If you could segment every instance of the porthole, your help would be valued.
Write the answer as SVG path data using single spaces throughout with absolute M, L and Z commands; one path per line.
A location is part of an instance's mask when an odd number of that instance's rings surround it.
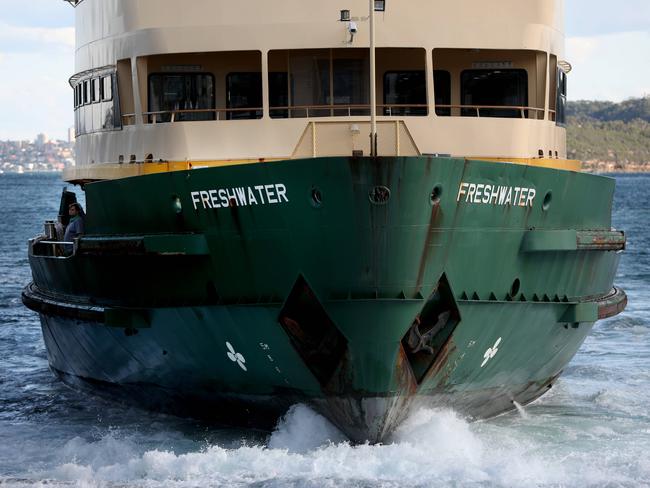
M 514 298 L 519 293 L 521 284 L 519 279 L 517 277 L 513 282 L 511 286 L 510 292 L 510 296 Z
M 176 195 L 172 195 L 172 207 L 173 211 L 177 214 L 181 214 L 182 212 L 182 204 L 180 198 Z
M 430 196 L 430 203 L 433 205 L 437 205 L 440 203 L 440 199 L 442 194 L 442 189 L 443 191 L 442 185 L 438 184 L 439 185 L 434 186 Z
M 387 204 L 390 199 L 391 194 L 390 189 L 383 185 L 379 185 L 372 188 L 369 192 L 369 198 L 370 202 L 376 205 L 383 205 Z
M 311 192 L 310 198 L 312 206 L 318 208 L 322 206 L 322 195 L 321 190 L 315 187 L 312 187 Z
M 544 199 L 543 200 L 542 207 L 543 211 L 547 211 L 550 207 L 552 200 L 552 192 L 550 189 L 545 195 Z

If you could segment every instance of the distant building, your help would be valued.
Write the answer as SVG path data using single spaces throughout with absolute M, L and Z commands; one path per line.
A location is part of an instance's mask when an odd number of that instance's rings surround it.
M 70 127 L 68 130 L 68 143 L 72 144 L 73 143 L 75 142 L 76 136 L 74 127 Z
M 42 148 L 43 146 L 49 142 L 49 140 L 46 134 L 42 133 L 41 133 L 37 135 L 35 143 L 38 148 Z

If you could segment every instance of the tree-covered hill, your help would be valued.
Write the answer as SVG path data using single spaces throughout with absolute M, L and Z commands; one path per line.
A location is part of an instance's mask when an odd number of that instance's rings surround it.
M 639 119 L 650 122 L 650 96 L 644 98 L 630 99 L 620 103 L 597 101 L 581 101 L 569 102 L 567 111 L 567 115 L 571 117 L 582 118 L 590 118 L 602 121 L 619 121 L 628 122 Z
M 632 171 L 650 171 L 650 97 L 632 99 L 619 103 L 595 101 L 585 101 L 569 102 L 567 110 L 568 119 L 567 130 L 567 139 L 568 157 L 585 161 L 585 168 L 597 171 L 627 170 Z

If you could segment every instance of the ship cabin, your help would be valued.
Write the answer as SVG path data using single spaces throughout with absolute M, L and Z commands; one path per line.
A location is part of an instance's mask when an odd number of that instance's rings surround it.
M 66 174 L 67 181 L 80 182 L 193 167 L 325 156 L 370 155 L 370 105 L 376 105 L 378 156 L 402 156 L 440 154 L 578 170 L 579 163 L 566 160 L 564 123 L 569 64 L 561 58 L 563 39 L 557 18 L 563 2 L 550 0 L 543 7 L 535 0 L 503 0 L 494 12 L 477 0 L 465 0 L 464 7 L 417 0 L 406 6 L 394 0 L 375 2 L 376 46 L 371 53 L 368 2 L 352 0 L 355 10 L 339 9 L 325 2 L 285 1 L 287 10 L 279 11 L 258 0 L 249 9 L 224 0 L 212 2 L 202 0 L 178 13 L 178 4 L 170 0 L 140 0 L 137 7 L 125 0 L 77 0 L 78 72 L 70 80 L 73 92 L 78 165 Z M 433 32 L 425 31 L 426 19 L 435 19 Z M 112 21 L 99 28 L 97 18 Z M 371 102 L 371 77 L 374 81 L 375 97 Z M 369 71 L 374 53 L 374 77 Z

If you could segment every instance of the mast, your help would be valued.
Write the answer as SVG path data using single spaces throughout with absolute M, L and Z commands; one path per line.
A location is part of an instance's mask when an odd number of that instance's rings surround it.
M 370 41 L 369 45 L 370 53 L 370 108 L 371 129 L 370 136 L 370 148 L 371 156 L 376 157 L 377 155 L 377 138 L 376 105 L 375 54 L 375 0 L 369 0 Z

